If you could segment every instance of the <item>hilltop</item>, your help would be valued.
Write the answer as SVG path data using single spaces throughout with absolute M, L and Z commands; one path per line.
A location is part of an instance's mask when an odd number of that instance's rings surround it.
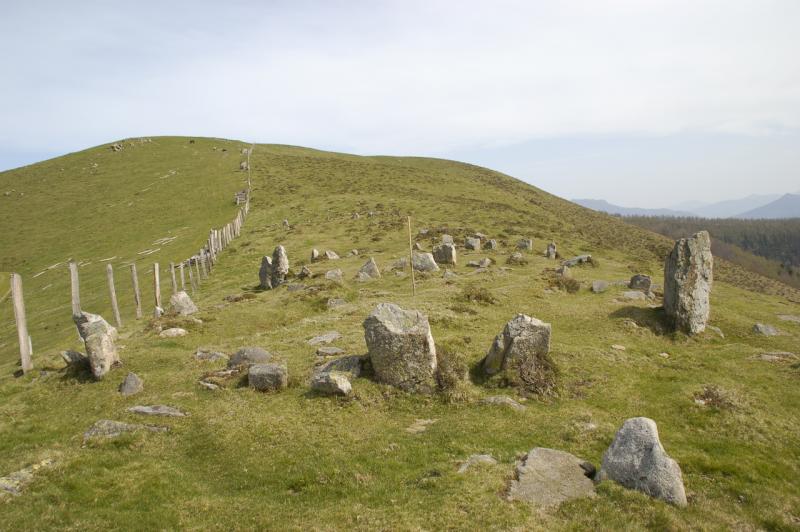
M 23 274 L 36 370 L 13 378 L 17 353 L 9 305 L 0 302 L 0 476 L 52 458 L 20 495 L 0 501 L 0 520 L 15 528 L 435 529 L 714 528 L 790 528 L 800 523 L 796 429 L 800 420 L 797 358 L 761 359 L 764 352 L 797 352 L 800 324 L 777 317 L 800 315 L 799 292 L 720 260 L 715 265 L 711 325 L 720 329 L 692 337 L 667 331 L 659 302 L 625 300 L 618 284 L 599 294 L 587 289 L 593 280 L 625 281 L 636 273 L 650 274 L 659 285 L 670 239 L 565 201 L 499 172 L 453 161 L 411 157 L 364 157 L 282 145 L 255 145 L 251 156 L 252 208 L 241 235 L 226 249 L 194 298 L 200 319 L 134 320 L 127 267 L 134 260 L 139 266 L 147 317 L 153 308 L 147 268 L 185 259 L 203 245 L 210 227 L 218 227 L 236 215 L 233 194 L 244 187 L 241 150 L 250 144 L 223 139 L 154 138 L 122 141 L 122 152 L 105 145 L 0 175 L 0 193 L 13 189 L 16 196 L 0 196 L 0 249 L 12 249 L 0 269 Z M 517 456 L 538 446 L 564 450 L 597 465 L 623 420 L 639 415 L 655 419 L 666 450 L 681 466 L 690 504 L 682 510 L 610 482 L 599 484 L 595 498 L 577 500 L 544 512 L 504 498 Z M 412 395 L 363 377 L 353 380 L 354 395 L 336 399 L 309 394 L 308 380 L 319 357 L 307 340 L 331 330 L 342 334 L 333 344 L 349 354 L 365 354 L 363 319 L 383 301 L 427 314 L 438 351 L 472 369 L 471 379 L 442 394 Z M 552 324 L 551 358 L 558 367 L 557 394 L 547 397 L 529 396 L 479 379 L 474 370 L 503 326 L 519 312 Z M 68 275 L 63 261 L 80 260 L 83 308 L 110 318 L 104 268 L 113 263 L 124 316 L 119 349 L 123 364 L 99 382 L 65 371 L 59 351 L 82 348 L 70 319 Z M 244 346 L 261 346 L 287 364 L 290 388 L 275 395 L 235 386 L 212 391 L 197 385 L 201 377 L 225 362 L 201 362 L 194 357 L 198 347 L 230 354 Z M 469 251 L 460 246 L 456 277 L 419 276 L 414 297 L 408 275 L 395 275 L 390 266 L 408 253 L 408 216 L 414 241 L 427 250 L 442 231 L 462 240 L 478 231 L 499 242 L 497 251 Z M 166 425 L 170 432 L 139 432 L 107 442 L 82 445 L 83 432 L 99 419 Z M 279 244 L 287 249 L 291 270 L 289 286 L 264 291 L 257 289 L 259 264 Z M 571 269 L 580 289 L 573 294 L 553 281 L 556 263 L 542 254 L 552 240 L 563 258 L 591 253 L 593 263 Z M 127 411 L 133 405 L 166 404 L 188 413 L 187 417 L 152 420 Z M 123 398 L 116 389 L 130 370 L 143 377 L 144 391 Z M 369 256 L 376 260 L 384 277 L 364 284 L 353 279 Z M 317 275 L 340 267 L 345 282 L 294 278 L 304 265 Z M 458 466 L 472 454 L 489 454 L 498 461 L 458 474 Z M 535 240 L 524 264 L 506 263 L 522 237 Z M 508 395 L 526 407 L 520 410 L 480 402 L 493 395 Z M 311 263 L 311 248 L 336 251 L 342 259 Z M 755 322 L 774 324 L 782 334 L 768 338 L 752 333 Z M 160 338 L 158 326 L 186 327 L 187 337 Z M 487 257 L 495 262 L 483 273 L 465 263 Z

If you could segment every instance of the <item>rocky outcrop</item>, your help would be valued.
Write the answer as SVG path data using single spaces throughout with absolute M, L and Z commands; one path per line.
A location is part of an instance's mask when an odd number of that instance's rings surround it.
M 710 312 L 710 295 L 713 279 L 713 260 L 708 232 L 702 231 L 689 238 L 679 239 L 665 261 L 664 279 L 664 307 L 668 318 L 675 329 L 691 335 L 705 331 Z
M 198 309 L 188 294 L 184 291 L 178 291 L 170 297 L 170 309 L 173 314 L 183 316 L 187 316 L 198 312 Z
M 407 391 L 423 393 L 431 393 L 436 387 L 437 358 L 435 346 L 427 317 L 418 311 L 404 310 L 394 304 L 381 302 L 364 322 L 365 338 L 376 379 L 381 382 L 395 386 Z
M 285 249 L 281 244 L 275 248 L 272 258 L 271 274 L 271 287 L 276 288 L 285 282 L 286 277 L 289 271 L 289 260 Z
M 443 243 L 433 248 L 433 257 L 436 263 L 440 264 L 457 265 L 457 255 L 456 246 L 451 243 Z
M 120 362 L 116 344 L 118 337 L 117 329 L 104 320 L 101 316 L 85 312 L 81 312 L 79 316 L 73 317 L 81 337 L 84 343 L 91 371 L 95 378 L 102 379 L 112 367 Z
M 599 481 L 610 479 L 630 489 L 634 489 L 677 506 L 685 506 L 687 502 L 680 468 L 676 461 L 667 455 L 659 439 L 656 423 L 652 419 L 641 417 L 626 420 L 615 436 L 610 446 L 604 454 L 601 469 L 597 477 Z

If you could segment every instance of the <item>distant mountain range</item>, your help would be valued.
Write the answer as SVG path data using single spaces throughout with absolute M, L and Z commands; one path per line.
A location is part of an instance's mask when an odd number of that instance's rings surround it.
M 598 211 L 625 216 L 666 216 L 683 217 L 690 216 L 708 218 L 734 218 L 747 219 L 764 218 L 769 219 L 792 218 L 800 217 L 800 193 L 780 195 L 751 195 L 744 198 L 729 200 L 708 204 L 697 202 L 684 202 L 672 208 L 653 209 L 649 208 L 625 207 L 609 203 L 605 200 L 591 199 L 572 199 L 574 203 Z

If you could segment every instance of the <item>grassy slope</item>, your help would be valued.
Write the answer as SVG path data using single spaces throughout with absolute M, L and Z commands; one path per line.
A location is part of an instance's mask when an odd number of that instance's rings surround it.
M 84 264 L 80 267 L 82 308 L 111 317 L 105 269 L 107 263 L 114 265 L 116 285 L 124 323 L 135 318 L 129 264 L 135 261 L 138 267 L 143 301 L 152 302 L 152 264 L 158 261 L 162 268 L 162 286 L 170 286 L 166 266 L 194 254 L 207 236 L 208 229 L 230 221 L 237 212 L 232 200 L 234 191 L 243 188 L 244 174 L 238 170 L 242 143 L 218 139 L 198 139 L 193 143 L 177 138 L 153 138 L 150 142 L 126 141 L 122 152 L 114 152 L 105 145 L 0 174 L 0 271 L 22 274 L 29 328 L 36 353 L 63 348 L 76 337 L 70 317 L 70 293 L 67 260 L 72 258 Z M 10 305 L 0 305 L 0 367 L 4 368 L 17 357 L 13 313 Z M 7 273 L 0 273 L 0 297 L 8 289 Z M 159 252 L 142 256 L 138 252 L 161 247 Z M 155 244 L 156 239 L 178 237 L 165 244 Z M 98 262 L 113 257 L 110 262 Z
M 161 340 L 139 322 L 126 328 L 137 332 L 122 342 L 125 366 L 100 383 L 84 383 L 59 372 L 0 382 L 0 471 L 12 471 L 45 456 L 57 455 L 60 465 L 42 475 L 16 503 L 0 504 L 0 520 L 19 527 L 126 528 L 542 528 L 787 528 L 798 525 L 800 454 L 797 439 L 800 369 L 747 359 L 762 350 L 797 350 L 800 326 L 776 321 L 776 314 L 800 314 L 795 294 L 722 263 L 712 299 L 714 323 L 727 333 L 724 340 L 710 334 L 692 338 L 660 332 L 661 312 L 644 304 L 614 304 L 615 293 L 547 293 L 542 271 L 554 264 L 537 255 L 554 238 L 564 256 L 588 251 L 601 260 L 599 269 L 575 269 L 577 279 L 624 279 L 637 270 L 659 275 L 668 240 L 575 206 L 496 173 L 459 163 L 415 158 L 364 158 L 279 146 L 258 146 L 254 153 L 254 203 L 242 236 L 227 250 L 197 300 L 204 322 L 183 339 Z M 410 396 L 361 378 L 354 382 L 355 398 L 340 400 L 309 396 L 306 383 L 316 356 L 304 340 L 333 328 L 344 334 L 338 345 L 356 354 L 365 352 L 361 322 L 375 304 L 386 300 L 428 313 L 437 345 L 478 362 L 503 324 L 520 311 L 553 323 L 553 357 L 562 369 L 560 398 L 548 403 L 529 400 L 525 412 L 477 404 L 474 399 L 490 394 L 515 392 L 469 384 L 463 400 Z M 518 453 L 540 445 L 566 450 L 597 464 L 622 420 L 641 414 L 657 420 L 665 448 L 682 466 L 691 505 L 682 511 L 605 482 L 596 499 L 572 502 L 546 514 L 500 498 Z M 462 253 L 456 282 L 447 285 L 439 276 L 421 280 L 414 299 L 407 280 L 388 274 L 380 281 L 335 287 L 314 279 L 319 292 L 253 292 L 256 298 L 229 304 L 222 297 L 252 291 L 261 257 L 279 243 L 287 247 L 295 271 L 306 261 L 311 248 L 361 251 L 362 257 L 309 266 L 316 272 L 340 266 L 349 281 L 369 254 L 383 267 L 407 249 L 406 214 L 413 215 L 417 227 L 449 226 L 453 235 L 478 230 L 507 242 L 498 253 Z M 262 345 L 288 362 L 291 389 L 277 395 L 262 395 L 242 387 L 209 393 L 195 383 L 211 365 L 194 361 L 191 354 L 200 345 L 231 351 L 243 345 Z M 159 403 L 181 407 L 191 414 L 187 419 L 162 421 L 173 428 L 170 434 L 141 434 L 80 449 L 81 432 L 98 418 L 143 421 L 124 411 L 129 405 Z M 471 276 L 465 261 L 489 255 L 503 263 L 514 241 L 521 236 L 535 236 L 537 253 L 526 266 Z M 692 394 L 711 383 L 729 391 L 740 405 L 731 411 L 702 408 L 693 403 Z M 474 453 L 491 453 L 501 463 L 457 476 L 457 462 Z M 129 369 L 145 378 L 145 391 L 133 398 L 120 398 L 115 388 Z M 488 288 L 499 300 L 494 306 L 462 302 L 461 293 L 469 284 Z M 749 333 L 754 321 L 776 323 L 786 335 L 762 339 Z M 438 419 L 425 433 L 413 435 L 404 430 L 417 418 Z M 349 304 L 334 310 L 324 309 L 328 297 L 344 297 Z M 743 285 L 763 286 L 762 291 L 784 290 L 784 297 L 745 291 Z M 294 225 L 288 233 L 280 225 L 285 217 Z M 610 344 L 625 344 L 626 352 L 611 351 Z M 581 423 L 595 422 L 597 430 L 583 430 Z M 50 354 L 53 368 L 62 365 Z

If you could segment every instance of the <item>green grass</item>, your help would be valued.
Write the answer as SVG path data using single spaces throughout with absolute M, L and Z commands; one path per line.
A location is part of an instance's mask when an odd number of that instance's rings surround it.
M 78 346 L 73 334 L 35 331 L 34 342 L 50 346 L 35 351 L 36 372 L 14 379 L 9 364 L 0 378 L 0 470 L 4 474 L 51 455 L 57 457 L 57 467 L 40 473 L 21 498 L 0 503 L 0 520 L 10 528 L 371 529 L 643 529 L 796 528 L 800 522 L 799 368 L 791 363 L 768 363 L 747 358 L 764 350 L 798 351 L 800 325 L 777 321 L 776 314 L 800 314 L 796 293 L 724 263 L 718 263 L 711 321 L 725 332 L 725 340 L 710 332 L 695 338 L 662 332 L 663 313 L 643 303 L 616 303 L 621 287 L 596 295 L 586 289 L 592 279 L 622 280 L 639 271 L 659 277 L 669 240 L 568 203 L 495 172 L 460 163 L 420 158 L 358 157 L 283 146 L 258 145 L 253 153 L 253 205 L 242 235 L 225 252 L 196 300 L 202 321 L 185 338 L 160 339 L 142 322 L 127 319 L 120 350 L 125 365 L 100 382 L 83 382 L 63 373 L 57 351 Z M 316 357 L 306 339 L 334 328 L 344 335 L 336 344 L 357 355 L 365 352 L 362 322 L 376 304 L 387 300 L 428 314 L 436 343 L 477 365 L 497 333 L 519 311 L 553 324 L 552 357 L 560 369 L 559 396 L 545 401 L 527 400 L 525 412 L 477 403 L 484 395 L 516 393 L 491 384 L 468 384 L 462 395 L 412 396 L 363 378 L 355 380 L 352 399 L 333 399 L 309 395 L 307 383 Z M 668 453 L 680 463 L 691 504 L 680 510 L 607 482 L 599 486 L 597 498 L 569 503 L 544 513 L 502 497 L 517 454 L 541 446 L 563 449 L 598 465 L 618 426 L 632 415 L 655 418 Z M 156 139 L 128 161 L 130 168 L 170 163 L 169 152 L 200 151 L 185 160 L 186 171 L 203 175 L 208 190 L 193 199 L 202 207 L 186 209 L 154 227 L 130 225 L 121 242 L 126 258 L 174 228 L 187 228 L 162 260 L 175 260 L 196 250 L 209 228 L 232 217 L 231 194 L 241 186 L 237 148 L 226 157 L 210 148 L 225 141 Z M 370 255 L 384 268 L 407 252 L 407 215 L 417 229 L 446 225 L 455 237 L 477 230 L 506 243 L 496 252 L 459 252 L 458 278 L 446 283 L 439 274 L 417 280 L 417 296 L 411 294 L 410 280 L 386 271 L 382 280 L 361 284 L 351 280 Z M 270 396 L 239 387 L 209 393 L 197 385 L 198 377 L 216 365 L 194 361 L 192 354 L 199 345 L 231 352 L 244 345 L 262 345 L 288 363 L 290 389 Z M 286 246 L 294 272 L 309 262 L 310 249 L 359 250 L 361 256 L 308 265 L 316 273 L 342 267 L 347 283 L 339 288 L 319 278 L 304 282 L 318 290 L 256 292 L 260 260 L 278 244 Z M 65 223 L 39 220 L 39 231 L 15 242 L 26 262 L 7 260 L 5 268 L 24 272 L 27 290 L 30 273 L 70 255 L 95 260 L 124 252 L 92 247 Z M 144 433 L 81 448 L 81 433 L 99 418 L 143 422 L 124 410 L 131 405 L 159 403 L 179 407 L 191 414 L 187 418 L 154 421 L 172 427 L 170 434 Z M 563 256 L 590 252 L 600 264 L 571 270 L 583 288 L 577 293 L 551 292 L 545 269 L 556 265 L 540 255 L 552 239 Z M 707 385 L 716 385 L 735 399 L 732 409 L 702 408 L 692 398 Z M 536 250 L 525 265 L 501 269 L 516 240 L 533 236 Z M 146 381 L 143 393 L 124 399 L 115 390 L 127 371 L 135 371 Z M 473 453 L 491 453 L 500 463 L 457 475 L 458 462 Z M 749 331 L 756 320 L 775 324 L 787 334 L 772 338 L 756 337 Z M 44 249 L 35 235 L 63 230 L 58 249 L 38 260 Z M 473 275 L 465 262 L 488 256 L 498 260 L 489 273 Z M 166 187 L 149 205 L 168 216 L 167 200 L 179 188 Z M 15 338 L 3 332 L 0 356 L 9 361 L 16 356 Z M 438 420 L 420 435 L 404 431 L 417 419 Z M 69 324 L 68 285 L 58 288 L 65 298 L 58 318 Z M 328 311 L 324 302 L 333 296 L 347 299 L 347 305 Z M 256 295 L 232 304 L 223 298 L 244 292 Z M 34 298 L 27 301 L 32 314 L 48 302 Z M 98 306 L 102 306 L 104 278 L 98 269 Z M 211 184 L 215 174 L 225 176 L 218 192 Z M 4 188 L 16 177 L 0 174 Z M 626 345 L 624 353 L 610 349 L 612 343 Z M 581 427 L 589 420 L 598 427 L 590 432 Z M 418 239 L 429 250 L 430 239 Z

